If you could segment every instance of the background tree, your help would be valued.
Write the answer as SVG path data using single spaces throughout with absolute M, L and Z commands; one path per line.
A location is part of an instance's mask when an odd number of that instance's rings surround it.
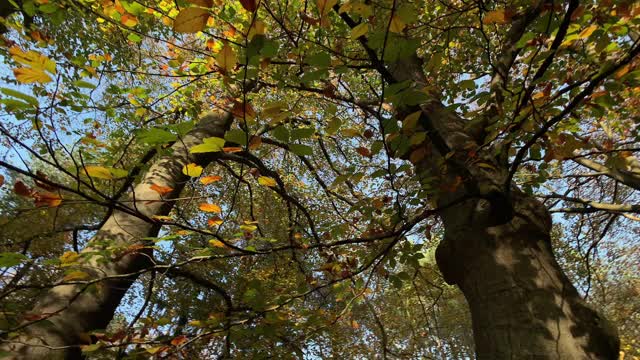
M 620 346 L 615 327 L 586 303 L 590 301 L 620 324 L 624 352 L 637 356 L 637 305 L 627 299 L 638 292 L 638 272 L 627 265 L 637 263 L 638 179 L 637 62 L 640 7 L 630 2 L 594 1 L 426 2 L 253 1 L 33 1 L 3 7 L 3 123 L 3 235 L 0 263 L 3 267 L 3 350 L 15 358 L 142 357 L 379 357 L 480 358 L 617 358 Z

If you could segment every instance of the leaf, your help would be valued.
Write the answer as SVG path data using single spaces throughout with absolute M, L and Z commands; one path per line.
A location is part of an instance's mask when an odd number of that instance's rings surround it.
M 202 203 L 199 205 L 199 209 L 206 212 L 220 213 L 223 211 L 222 210 L 219 205 L 208 203 Z
M 21 181 L 16 181 L 14 185 L 13 191 L 18 195 L 27 197 L 31 197 L 33 193 L 33 190 L 27 186 Z
M 0 268 L 6 268 L 15 266 L 20 264 L 23 262 L 28 260 L 28 257 L 23 254 L 19 253 L 7 252 L 4 252 L 0 253 Z
M 81 174 L 87 175 L 93 178 L 96 178 L 110 180 L 122 178 L 126 177 L 129 173 L 125 170 L 92 165 L 84 166 L 84 171 L 81 171 Z
M 17 46 L 13 46 L 8 50 L 13 59 L 20 64 L 28 66 L 34 69 L 45 70 L 53 74 L 56 74 L 56 63 L 52 60 L 38 52 L 32 51 L 23 52 L 22 49 Z
M 217 226 L 222 224 L 223 222 L 223 221 L 220 217 L 216 216 L 213 217 L 207 220 L 207 223 L 209 227 Z
M 221 69 L 225 73 L 227 73 L 234 69 L 237 64 L 237 56 L 235 52 L 231 46 L 226 42 L 225 42 L 222 48 L 216 57 L 216 63 Z
M 175 346 L 179 346 L 187 342 L 188 340 L 187 336 L 181 335 L 171 340 L 171 345 Z
M 170 187 L 158 185 L 157 184 L 153 184 L 149 187 L 156 192 L 161 195 L 165 195 L 173 191 L 174 189 Z
M 356 150 L 359 154 L 365 157 L 371 157 L 371 151 L 368 149 L 364 147 L 358 147 Z
M 220 176 L 206 176 L 201 178 L 200 177 L 200 182 L 204 185 L 205 185 L 216 182 L 221 180 L 223 178 Z
M 253 232 L 257 230 L 257 226 L 252 224 L 244 224 L 239 226 L 240 229 L 247 232 Z
M 215 239 L 212 239 L 207 242 L 211 245 L 210 246 L 221 248 L 224 248 L 225 246 L 225 244 L 224 243 L 220 241 Z
M 173 29 L 178 32 L 187 33 L 195 33 L 200 31 L 204 29 L 207 23 L 209 16 L 209 12 L 208 10 L 196 7 L 190 7 L 181 10 L 174 20 Z
M 410 133 L 414 131 L 416 129 L 418 121 L 422 113 L 422 111 L 417 111 L 413 113 L 412 113 L 405 117 L 405 118 L 402 123 L 402 131 L 405 133 Z
M 247 144 L 247 133 L 241 129 L 233 129 L 228 131 L 227 131 L 224 136 L 225 140 L 226 140 L 232 143 L 238 144 L 243 146 Z
M 258 182 L 259 184 L 264 186 L 273 187 L 277 186 L 277 184 L 276 180 L 270 177 L 265 176 L 261 176 L 258 178 Z
M 482 23 L 485 24 L 506 24 L 510 23 L 511 18 L 511 14 L 504 9 L 499 9 L 487 12 L 484 17 Z
M 64 266 L 69 266 L 69 265 L 77 263 L 77 262 L 80 257 L 80 256 L 77 252 L 73 251 L 66 251 L 64 254 L 59 257 L 60 263 Z
M 366 23 L 361 23 L 353 28 L 351 31 L 350 36 L 352 40 L 357 40 L 358 38 L 367 34 L 369 30 L 368 24 Z
M 144 143 L 152 145 L 168 143 L 177 140 L 177 136 L 168 131 L 162 129 L 156 128 L 152 128 L 150 129 L 144 130 L 138 134 L 138 138 Z
M 332 9 L 336 4 L 337 4 L 338 0 L 317 0 L 317 6 L 321 17 L 325 17 Z
M 35 207 L 44 207 L 42 206 L 51 207 L 55 207 L 59 206 L 62 202 L 62 198 L 59 194 L 48 192 L 38 192 L 33 195 L 35 202 Z
M 138 19 L 134 16 L 127 14 L 126 14 L 121 17 L 121 23 L 126 26 L 128 27 L 132 27 L 138 24 Z
M 69 281 L 84 280 L 90 278 L 89 274 L 83 271 L 77 270 L 75 270 L 68 273 L 63 277 L 63 281 Z
M 405 29 L 406 25 L 399 16 L 395 15 L 394 15 L 391 20 L 389 31 L 396 33 L 401 33 Z
M 97 343 L 89 345 L 83 345 L 80 347 L 82 352 L 93 352 L 101 348 L 102 347 L 102 343 L 98 342 L 100 343 Z
M 172 217 L 163 215 L 153 215 L 152 218 L 159 221 L 172 221 L 173 219 Z
M 37 107 L 39 104 L 38 99 L 34 97 L 15 90 L 7 88 L 2 88 L 0 91 L 5 94 L 25 101 L 28 103 Z
M 289 148 L 294 154 L 302 156 L 309 156 L 313 155 L 313 150 L 310 146 L 299 144 L 289 144 L 288 146 Z
M 211 8 L 213 5 L 213 0 L 186 0 L 191 4 L 207 8 Z
M 16 78 L 19 82 L 27 84 L 36 82 L 43 83 L 47 83 L 52 81 L 52 78 L 41 69 L 31 68 L 14 68 L 13 71 Z
M 589 37 L 598 27 L 598 26 L 594 24 L 584 29 L 578 34 L 578 38 L 581 39 L 585 39 Z
M 190 164 L 185 165 L 182 170 L 182 173 L 188 176 L 193 177 L 199 177 L 204 169 L 202 167 L 194 163 L 190 163 Z
M 248 11 L 251 12 L 255 12 L 257 9 L 257 1 L 255 0 L 240 0 L 240 2 L 243 8 Z
M 199 153 L 218 152 L 222 151 L 225 141 L 223 138 L 213 137 L 203 139 L 203 143 L 192 147 L 190 150 L 190 153 Z
M 2 186 L 4 184 L 5 180 L 4 176 L 2 175 L 0 175 L 0 186 Z

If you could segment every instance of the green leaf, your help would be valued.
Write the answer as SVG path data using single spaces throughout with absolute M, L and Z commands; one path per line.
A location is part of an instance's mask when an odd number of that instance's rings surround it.
M 25 101 L 28 103 L 37 107 L 39 104 L 38 99 L 34 97 L 12 89 L 6 88 L 1 88 L 0 91 L 6 95 L 14 97 Z
M 311 138 L 315 132 L 315 128 L 297 128 L 291 130 L 290 135 L 292 141 L 295 140 L 307 138 Z
M 294 153 L 301 156 L 309 156 L 313 155 L 313 150 L 310 146 L 299 144 L 289 144 L 289 149 Z
M 286 127 L 282 126 L 278 126 L 271 131 L 272 135 L 278 140 L 282 141 L 283 142 L 289 142 L 289 138 L 290 134 L 288 129 Z
M 244 131 L 240 129 L 234 129 L 227 131 L 224 136 L 224 139 L 229 142 L 238 144 L 242 146 L 246 146 L 247 144 L 247 133 Z
M 198 145 L 194 146 L 190 149 L 190 153 L 198 153 L 217 152 L 222 151 L 223 147 L 225 143 L 225 139 L 216 137 L 211 137 L 203 139 L 203 143 Z
M 28 257 L 24 255 L 19 253 L 3 252 L 4 253 L 0 253 L 0 268 L 5 268 L 15 266 L 29 259 L 28 258 Z
M 138 138 L 144 143 L 152 145 L 162 144 L 172 142 L 177 140 L 177 136 L 176 136 L 168 131 L 162 129 L 156 128 L 152 128 L 150 129 L 141 131 L 138 135 Z
M 73 82 L 74 85 L 80 87 L 80 88 L 95 89 L 96 87 L 97 86 L 89 82 L 81 80 L 78 80 Z
M 321 52 L 323 53 L 319 53 L 306 57 L 306 62 L 310 65 L 320 67 L 328 67 L 331 63 L 331 58 L 329 54 L 325 52 Z

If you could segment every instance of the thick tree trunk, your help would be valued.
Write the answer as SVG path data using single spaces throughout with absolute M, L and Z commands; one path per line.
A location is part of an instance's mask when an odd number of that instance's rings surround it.
M 206 116 L 192 131 L 172 146 L 172 154 L 158 159 L 150 168 L 140 183 L 129 196 L 135 210 L 142 216 L 138 217 L 117 210 L 112 214 L 81 254 L 89 258 L 83 265 L 83 271 L 91 275 L 90 281 L 105 278 L 89 288 L 83 285 L 65 285 L 55 286 L 38 301 L 31 313 L 45 317 L 46 321 L 36 322 L 25 327 L 20 336 L 3 345 L 2 349 L 13 354 L 12 359 L 37 359 L 80 358 L 81 353 L 78 345 L 86 344 L 91 330 L 106 328 L 123 296 L 137 276 L 136 272 L 151 264 L 151 251 L 139 250 L 139 245 L 147 245 L 143 238 L 157 236 L 159 225 L 148 219 L 155 215 L 167 215 L 175 203 L 149 200 L 161 200 L 159 194 L 149 187 L 154 184 L 175 189 L 164 198 L 176 197 L 188 179 L 182 172 L 183 166 L 194 161 L 205 167 L 212 157 L 194 157 L 189 154 L 189 149 L 207 137 L 222 137 L 231 124 L 232 118 L 227 112 Z M 126 249 L 121 255 L 106 259 L 96 254 L 90 255 L 100 249 L 104 242 Z
M 446 234 L 437 251 L 438 263 L 447 281 L 458 285 L 468 301 L 472 316 L 475 344 L 478 359 L 618 359 L 619 342 L 615 328 L 596 312 L 588 307 L 563 272 L 553 255 L 550 240 L 551 218 L 543 205 L 534 199 L 518 192 L 513 195 L 515 216 L 510 222 L 497 226 L 484 226 L 483 213 L 487 204 L 482 200 L 472 200 L 443 212 Z

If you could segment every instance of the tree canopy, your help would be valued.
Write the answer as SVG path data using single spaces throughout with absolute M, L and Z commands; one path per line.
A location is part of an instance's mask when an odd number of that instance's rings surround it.
M 640 357 L 640 226 L 640 67 L 640 5 L 633 1 L 293 0 L 9 0 L 0 4 L 0 151 L 0 340 L 0 354 L 12 358 L 377 358 L 392 359 L 615 358 Z

